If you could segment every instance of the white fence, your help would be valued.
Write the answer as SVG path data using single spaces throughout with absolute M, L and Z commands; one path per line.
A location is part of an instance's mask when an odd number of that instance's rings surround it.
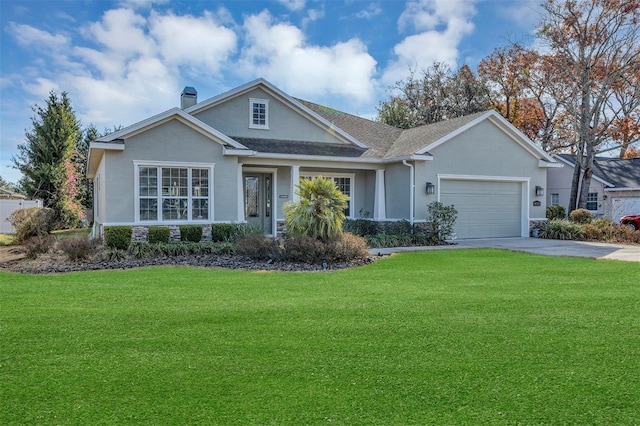
M 11 214 L 15 211 L 24 208 L 38 207 L 42 207 L 42 200 L 22 200 L 4 199 L 0 199 L 0 233 L 15 233 L 13 226 L 9 223 L 8 219 Z

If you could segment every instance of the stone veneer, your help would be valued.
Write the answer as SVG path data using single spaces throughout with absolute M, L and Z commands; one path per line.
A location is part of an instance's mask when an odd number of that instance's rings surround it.
M 132 242 L 144 242 L 148 241 L 149 226 L 145 225 L 137 225 L 132 227 Z M 170 238 L 169 238 L 171 242 L 181 242 L 180 231 L 180 225 L 168 225 L 166 226 L 170 231 Z M 209 223 L 205 225 L 202 225 L 203 232 L 201 241 L 211 241 L 212 237 L 212 227 Z M 156 225 L 159 226 L 164 226 L 162 225 Z

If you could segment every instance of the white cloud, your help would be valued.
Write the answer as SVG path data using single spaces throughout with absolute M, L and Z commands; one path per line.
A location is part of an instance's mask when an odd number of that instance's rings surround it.
M 330 46 L 319 46 L 309 45 L 300 29 L 288 23 L 275 23 L 269 13 L 265 11 L 259 14 L 247 17 L 244 23 L 246 35 L 245 45 L 241 53 L 240 68 L 248 78 L 263 76 L 285 90 L 297 96 L 321 97 L 329 94 L 347 98 L 355 102 L 371 102 L 375 86 L 373 78 L 375 71 L 376 61 L 367 51 L 366 47 L 359 39 L 353 39 Z
M 94 40 L 102 45 L 115 55 L 125 59 L 138 55 L 148 55 L 153 53 L 155 49 L 155 42 L 145 34 L 146 19 L 142 16 L 129 9 L 120 8 L 109 10 L 104 13 L 101 21 L 93 23 L 86 28 L 85 33 Z
M 298 11 L 302 10 L 305 6 L 306 0 L 276 0 L 283 5 L 288 9 L 292 11 Z
M 59 50 L 68 46 L 70 41 L 67 36 L 59 34 L 54 34 L 41 30 L 29 25 L 23 24 L 18 24 L 10 21 L 7 26 L 6 31 L 10 33 L 22 47 L 34 47 L 49 50 Z
M 382 9 L 379 3 L 371 3 L 364 9 L 359 12 L 355 15 L 358 18 L 362 19 L 369 20 L 381 14 L 382 13 Z
M 220 68 L 228 61 L 229 57 L 235 50 L 237 41 L 235 33 L 230 29 L 218 24 L 211 13 L 207 12 L 201 17 L 187 16 L 177 16 L 171 13 L 164 15 L 153 13 L 150 20 L 150 33 L 157 40 L 161 54 L 167 63 L 174 65 L 184 65 L 203 73 L 211 74 L 219 72 Z
M 408 3 L 398 22 L 398 28 L 400 32 L 414 32 L 395 45 L 393 51 L 395 56 L 388 65 L 383 76 L 383 81 L 389 85 L 408 76 L 409 70 L 425 68 L 436 62 L 443 62 L 452 67 L 456 66 L 459 54 L 458 47 L 463 38 L 473 32 L 474 26 L 472 19 L 476 12 L 473 0 L 421 0 Z

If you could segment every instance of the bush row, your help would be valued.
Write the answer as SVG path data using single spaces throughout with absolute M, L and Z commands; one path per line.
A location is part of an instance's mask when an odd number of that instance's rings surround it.
M 262 234 L 256 234 L 248 235 L 238 240 L 235 247 L 236 253 L 258 259 L 286 260 L 300 262 L 311 263 L 343 261 L 348 261 L 369 257 L 367 242 L 361 237 L 350 233 L 344 233 L 328 241 L 323 241 L 312 237 L 301 235 L 290 236 L 282 240 L 269 237 Z
M 625 226 L 621 226 L 609 220 L 601 219 L 591 220 L 587 222 L 582 213 L 577 215 L 574 220 L 558 219 L 553 219 L 546 223 L 541 229 L 539 235 L 540 238 L 567 240 L 584 240 L 629 243 L 640 244 L 640 231 L 633 231 Z M 580 223 L 584 221 L 587 223 Z

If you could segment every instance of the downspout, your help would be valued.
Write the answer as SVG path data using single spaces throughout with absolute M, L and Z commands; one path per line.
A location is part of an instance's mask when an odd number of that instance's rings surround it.
M 412 227 L 414 223 L 414 209 L 415 187 L 415 178 L 414 165 L 410 164 L 405 160 L 402 161 L 402 164 L 410 168 L 410 196 L 409 200 L 410 204 L 409 220 Z

